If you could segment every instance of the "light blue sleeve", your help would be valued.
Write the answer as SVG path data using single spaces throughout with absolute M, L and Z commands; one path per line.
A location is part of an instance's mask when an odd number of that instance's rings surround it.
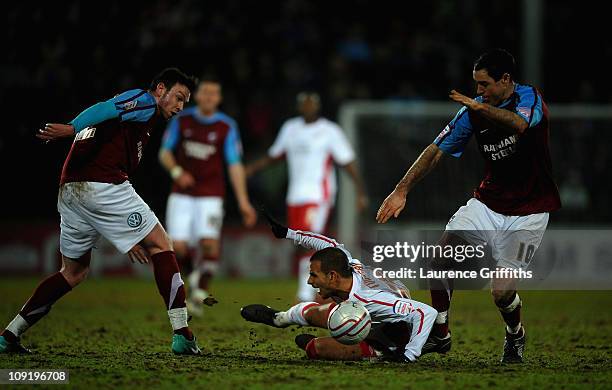
M 162 148 L 174 151 L 178 143 L 180 136 L 179 120 L 179 116 L 176 116 L 171 119 L 164 133 L 161 146 Z
M 536 89 L 530 86 L 521 86 L 517 91 L 519 97 L 519 101 L 514 111 L 528 123 L 529 127 L 535 127 L 541 120 L 543 115 L 542 100 Z
M 242 152 L 242 147 L 240 137 L 235 123 L 230 123 L 230 128 L 224 142 L 224 155 L 227 166 L 241 162 Z
M 138 89 L 127 91 L 108 100 L 113 103 L 118 114 L 120 121 L 126 121 L 145 122 L 149 120 L 156 110 L 156 101 L 147 91 Z
M 100 102 L 88 108 L 75 117 L 75 118 L 68 123 L 73 125 L 76 133 L 77 133 L 86 128 L 103 122 L 110 119 L 117 118 L 119 115 L 115 108 L 114 104 L 107 101 L 105 102 Z
M 463 107 L 435 139 L 434 142 L 442 151 L 455 157 L 460 157 L 462 154 L 473 133 L 472 125 L 469 118 L 468 112 L 466 107 Z
M 156 110 L 156 103 L 154 98 L 143 90 L 136 89 L 127 91 L 104 102 L 100 102 L 88 108 L 68 123 L 73 125 L 77 133 L 87 127 L 98 124 L 110 119 L 119 118 L 121 122 L 130 120 L 143 122 L 149 120 Z

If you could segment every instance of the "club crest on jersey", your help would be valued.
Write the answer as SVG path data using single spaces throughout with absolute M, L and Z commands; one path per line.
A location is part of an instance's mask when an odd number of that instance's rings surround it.
M 217 139 L 217 133 L 213 131 L 208 134 L 207 138 L 209 142 L 215 142 Z
M 127 221 L 128 226 L 135 228 L 141 225 L 142 221 L 142 216 L 141 214 L 137 212 L 133 212 L 128 216 Z
M 132 109 L 136 107 L 138 103 L 138 100 L 134 100 L 121 104 L 116 104 L 117 108 L 126 111 Z
M 402 315 L 407 315 L 413 311 L 413 309 L 412 304 L 403 301 L 397 300 L 399 301 L 396 301 L 393 307 L 393 311 L 395 314 Z

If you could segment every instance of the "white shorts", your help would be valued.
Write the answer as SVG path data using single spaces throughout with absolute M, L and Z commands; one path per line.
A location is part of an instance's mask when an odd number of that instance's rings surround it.
M 127 181 L 118 185 L 109 183 L 89 182 L 77 182 L 67 183 L 60 187 L 57 206 L 61 217 L 60 250 L 64 256 L 75 259 L 80 258 L 93 247 L 101 235 L 111 242 L 121 253 L 126 253 L 147 236 L 159 222 L 153 211 L 149 207 L 135 191 L 130 183 Z
M 529 264 L 543 237 L 549 218 L 549 213 L 541 213 L 522 216 L 507 216 L 496 212 L 490 209 L 479 200 L 472 198 L 453 215 L 446 226 L 446 231 L 453 231 L 473 245 L 485 244 L 490 247 L 492 256 L 498 267 L 517 269 L 525 269 Z
M 219 197 L 198 197 L 175 193 L 171 193 L 168 199 L 167 206 L 166 223 L 169 235 L 174 241 L 185 241 L 194 243 L 203 238 L 218 239 L 221 231 L 224 213 L 223 206 L 223 198 Z

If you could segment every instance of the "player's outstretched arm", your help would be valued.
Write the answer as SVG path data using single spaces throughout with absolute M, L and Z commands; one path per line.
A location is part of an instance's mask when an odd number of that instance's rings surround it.
M 261 158 L 250 163 L 245 166 L 245 171 L 247 178 L 252 176 L 258 172 L 282 160 L 279 158 L 274 158 L 269 156 L 265 156 Z
M 329 247 L 337 247 L 347 253 L 349 260 L 352 258 L 349 253 L 345 250 L 343 245 L 339 243 L 335 240 L 326 236 L 310 232 L 295 230 L 286 227 L 278 222 L 264 210 L 260 210 L 270 226 L 276 238 L 284 238 L 292 240 L 295 244 L 303 247 L 307 249 L 320 250 Z
M 97 103 L 83 111 L 68 124 L 49 123 L 45 125 L 45 129 L 40 129 L 37 138 L 48 141 L 66 137 L 74 136 L 75 134 L 89 126 L 92 126 L 110 119 L 119 117 L 119 113 L 116 109 L 114 104 L 109 101 Z
M 425 149 L 409 169 L 388 197 L 382 203 L 377 213 L 376 219 L 378 223 L 386 223 L 392 216 L 397 218 L 405 206 L 407 194 L 413 188 L 415 184 L 428 174 L 437 164 L 444 153 L 435 144 L 431 144 Z
M 479 102 L 454 90 L 453 90 L 449 94 L 450 99 L 461 104 L 485 117 L 490 120 L 500 125 L 504 129 L 508 130 L 511 134 L 522 134 L 529 126 L 528 122 L 523 118 L 517 114 L 505 109 L 498 108 L 486 103 Z

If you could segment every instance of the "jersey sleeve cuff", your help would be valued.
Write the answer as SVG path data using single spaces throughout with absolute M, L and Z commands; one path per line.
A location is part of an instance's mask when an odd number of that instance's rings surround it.
M 296 231 L 292 229 L 288 228 L 286 238 L 291 240 L 295 240 L 296 238 Z

